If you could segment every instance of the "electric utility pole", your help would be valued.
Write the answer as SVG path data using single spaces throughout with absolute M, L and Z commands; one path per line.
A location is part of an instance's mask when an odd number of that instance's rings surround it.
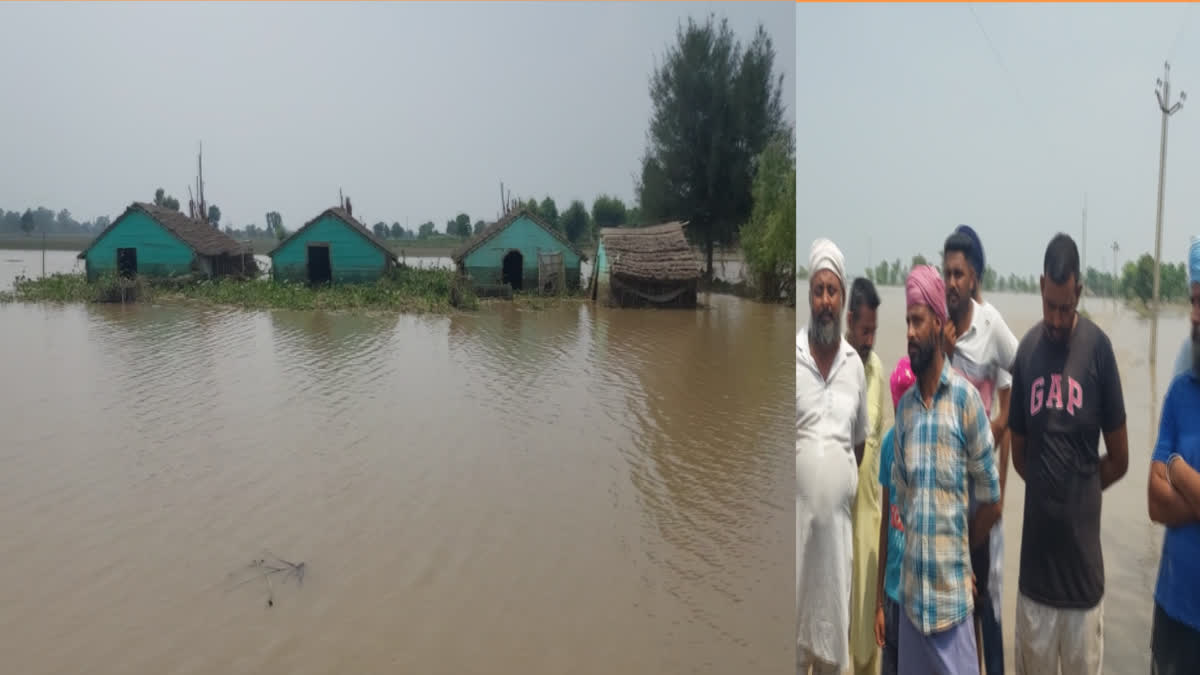
M 1114 241 L 1111 246 L 1113 253 L 1113 263 L 1112 286 L 1113 301 L 1114 313 L 1117 308 L 1117 300 L 1119 293 L 1120 275 L 1117 266 L 1117 256 L 1119 248 L 1118 242 Z
M 1154 265 L 1150 354 L 1150 369 L 1152 378 L 1156 377 L 1157 330 L 1159 309 L 1161 240 L 1165 181 L 1165 171 L 1168 121 L 1170 116 L 1179 111 L 1186 100 L 1186 93 L 1181 91 L 1177 102 L 1171 105 L 1170 98 L 1171 92 L 1169 79 L 1170 69 L 1169 62 L 1164 62 L 1164 78 L 1157 80 L 1156 96 L 1161 113 L 1160 163 L 1158 187 Z M 1155 413 L 1155 399 L 1158 393 L 1152 390 L 1150 396 L 1151 420 L 1157 419 Z M 1151 424 L 1151 445 L 1154 440 L 1154 424 Z

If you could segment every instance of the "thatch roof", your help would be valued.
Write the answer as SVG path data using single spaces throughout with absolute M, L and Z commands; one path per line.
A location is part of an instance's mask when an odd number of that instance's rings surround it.
M 314 224 L 327 216 L 331 216 L 341 221 L 362 236 L 370 243 L 382 251 L 392 261 L 398 261 L 397 255 L 387 243 L 358 221 L 342 207 L 332 207 L 322 212 L 299 228 L 276 246 L 268 255 L 273 256 L 278 251 L 289 241 Z
M 525 209 L 517 209 L 506 215 L 466 241 L 463 245 L 452 253 L 451 258 L 456 263 L 461 262 L 465 257 L 502 231 L 520 217 L 525 217 L 543 229 L 552 236 L 561 242 L 578 256 L 581 261 L 587 260 L 587 256 L 573 244 L 562 234 L 539 217 Z
M 95 244 L 132 212 L 141 211 L 153 219 L 161 226 L 191 248 L 198 254 L 206 256 L 239 255 L 250 252 L 247 248 L 212 225 L 192 218 L 180 211 L 148 203 L 134 202 L 115 220 L 104 230 L 93 239 L 91 244 L 77 255 L 78 259 L 85 259 L 86 255 Z
M 686 281 L 696 279 L 701 275 L 701 265 L 684 234 L 685 222 L 673 222 L 654 226 L 640 227 L 603 228 L 599 234 L 605 251 L 610 274 L 636 279 L 651 281 Z

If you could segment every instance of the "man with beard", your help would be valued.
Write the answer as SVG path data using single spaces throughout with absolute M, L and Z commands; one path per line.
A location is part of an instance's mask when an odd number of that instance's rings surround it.
M 810 254 L 809 296 L 811 323 L 797 334 L 796 377 L 797 414 L 796 477 L 797 673 L 841 673 L 849 662 L 849 606 L 851 591 L 852 528 L 851 511 L 857 485 L 857 464 L 861 462 L 867 435 L 866 381 L 861 358 L 841 335 L 840 324 L 846 293 L 843 255 L 828 238 L 814 241 Z
M 885 384 L 881 361 L 873 350 L 880 299 L 874 285 L 869 279 L 855 278 L 851 287 L 847 325 L 847 341 L 858 353 L 864 365 L 867 388 L 867 408 L 868 432 L 858 476 L 857 494 L 854 503 L 853 532 L 853 565 L 850 630 L 850 646 L 854 672 L 875 675 L 879 672 L 879 648 L 875 642 L 874 625 L 876 602 L 876 579 L 879 552 L 880 508 L 878 477 L 883 426 Z
M 977 234 L 968 226 L 961 226 L 945 240 L 943 252 L 943 273 L 948 311 L 955 340 L 950 364 L 976 388 L 982 399 L 986 415 L 990 419 L 993 441 L 998 451 L 998 469 L 1002 498 L 1005 491 L 1008 457 L 1004 444 L 1006 434 L 1011 380 L 1009 372 L 1018 346 L 1017 340 L 1000 315 L 991 305 L 978 302 L 980 280 L 985 269 L 983 248 Z M 973 571 L 979 588 L 975 616 L 980 625 L 984 666 L 987 675 L 1004 675 L 1003 654 L 1003 636 L 1000 619 L 1003 528 L 999 519 L 989 532 L 970 532 Z M 999 402 L 999 411 L 993 420 L 992 403 L 995 397 Z M 973 515 L 976 505 L 972 499 L 970 508 Z
M 1058 672 L 1060 664 L 1063 675 L 1097 674 L 1102 673 L 1104 568 L 1100 538 L 1101 493 L 1125 474 L 1128 464 L 1126 417 L 1118 365 L 1109 339 L 1096 324 L 1076 312 L 1081 290 L 1078 249 L 1071 237 L 1060 233 L 1051 240 L 1045 252 L 1041 285 L 1044 318 L 1022 338 L 1012 370 L 1011 432 L 1013 466 L 1026 484 L 1015 633 L 1016 674 Z M 1107 451 L 1102 458 L 1098 452 L 1101 434 Z
M 1155 593 L 1155 605 L 1151 641 L 1151 671 L 1157 675 L 1181 675 L 1195 670 L 1200 661 L 1200 472 L 1200 420 L 1195 413 L 1200 407 L 1200 369 L 1195 366 L 1200 360 L 1191 357 L 1188 370 L 1173 379 L 1163 404 L 1158 439 L 1151 458 L 1148 492 L 1148 509 L 1151 520 L 1166 526 Z M 1200 353 L 1200 240 L 1193 238 L 1189 258 L 1191 313 L 1190 357 Z
M 999 516 L 1000 486 L 988 420 L 978 390 L 952 369 L 944 354 L 947 314 L 945 285 L 935 269 L 923 264 L 912 269 L 906 282 L 908 355 L 918 383 L 904 394 L 897 408 L 894 435 L 893 479 L 905 537 L 900 590 L 899 660 L 901 673 L 954 675 L 980 673 L 972 616 L 974 599 L 968 531 L 988 532 Z M 969 495 L 972 491 L 979 506 L 970 524 Z

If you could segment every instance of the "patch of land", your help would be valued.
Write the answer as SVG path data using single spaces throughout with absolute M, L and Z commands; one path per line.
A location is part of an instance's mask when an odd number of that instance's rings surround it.
M 89 283 L 83 274 L 57 274 L 35 279 L 17 278 L 11 291 L 0 293 L 0 302 L 114 303 L 127 302 L 187 302 L 255 309 L 339 310 L 360 309 L 379 309 L 413 313 L 448 313 L 453 311 L 478 309 L 479 302 L 473 291 L 462 283 L 451 270 L 413 268 L 404 266 L 375 283 L 334 285 L 314 287 L 306 284 L 278 282 L 266 279 L 174 280 L 125 279 L 112 276 Z

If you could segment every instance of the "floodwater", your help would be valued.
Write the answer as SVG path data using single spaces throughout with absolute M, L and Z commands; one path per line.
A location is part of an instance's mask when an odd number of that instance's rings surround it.
M 1109 673 L 1148 672 L 1153 593 L 1161 550 L 1162 527 L 1150 522 L 1147 511 L 1147 479 L 1157 419 L 1151 420 L 1151 401 L 1158 415 L 1178 349 L 1191 330 L 1186 313 L 1177 309 L 1165 309 L 1159 320 L 1156 378 L 1152 384 L 1149 363 L 1150 323 L 1109 299 L 1086 298 L 1083 306 L 1094 321 L 1106 331 L 1114 346 L 1125 398 L 1130 454 L 1128 474 L 1103 493 L 1102 538 L 1106 580 L 1104 606 L 1104 670 Z M 1005 560 L 1002 618 L 1007 652 L 1006 665 L 1011 672 L 1024 491 L 1024 484 L 1010 464 L 1004 510 Z M 888 374 L 906 351 L 903 288 L 896 287 L 879 288 L 881 299 L 876 348 Z M 998 309 L 1019 340 L 1041 317 L 1041 303 L 1039 295 L 999 293 L 986 293 L 983 298 Z M 809 323 L 807 306 L 801 302 L 800 324 Z M 799 294 L 807 293 L 807 284 L 801 281 Z
M 793 444 L 795 310 L 703 294 L 699 311 L 621 311 L 575 302 L 536 312 L 505 304 L 450 317 L 209 309 L 188 306 L 0 305 L 0 353 L 4 354 L 0 450 L 0 649 L 5 671 L 26 674 L 100 672 L 140 674 L 231 673 L 787 673 L 794 657 L 792 500 L 788 450 Z M 236 587 L 250 562 L 268 552 L 307 565 L 302 587 L 277 575 L 270 589 L 262 579 Z

